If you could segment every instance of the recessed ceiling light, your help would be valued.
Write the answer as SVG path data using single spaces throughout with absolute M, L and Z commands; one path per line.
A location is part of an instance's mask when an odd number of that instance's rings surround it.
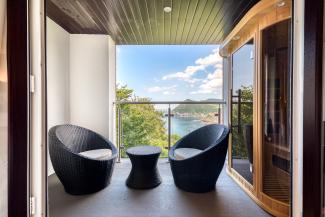
M 172 11 L 172 8 L 168 6 L 164 7 L 163 11 L 164 9 L 164 12 L 169 13 Z
M 286 2 L 285 4 L 285 1 L 281 1 L 277 3 L 278 8 L 279 7 L 281 7 L 285 6 Z
M 240 36 L 236 35 L 238 36 L 234 36 L 233 39 L 234 40 L 239 40 L 240 38 Z

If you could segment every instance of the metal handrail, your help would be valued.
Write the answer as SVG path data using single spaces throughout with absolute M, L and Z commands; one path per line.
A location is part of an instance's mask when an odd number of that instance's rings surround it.
M 156 105 L 160 104 L 161 105 L 168 105 L 168 108 L 166 117 L 168 117 L 167 122 L 168 120 L 168 147 L 166 147 L 169 151 L 171 144 L 171 118 L 174 114 L 171 114 L 171 105 L 187 104 L 188 105 L 219 105 L 219 107 L 216 112 L 216 116 L 218 116 L 218 121 L 220 124 L 221 118 L 220 120 L 221 112 L 220 105 L 225 105 L 226 101 L 221 100 L 223 101 L 209 101 L 205 102 L 195 101 L 117 101 L 112 104 L 116 106 L 117 106 L 117 113 L 118 133 L 117 137 L 118 151 L 119 155 L 118 156 L 118 162 L 120 162 L 123 145 L 123 126 L 122 122 L 121 109 L 118 105 L 130 105 L 149 104 Z
M 209 104 L 226 104 L 226 101 L 208 101 L 204 102 L 198 101 L 117 101 L 113 103 L 117 105 L 130 104 L 167 104 L 165 105 L 172 104 L 204 104 L 202 105 Z

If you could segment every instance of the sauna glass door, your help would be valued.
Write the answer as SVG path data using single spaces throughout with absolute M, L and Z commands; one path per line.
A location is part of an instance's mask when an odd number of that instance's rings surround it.
M 232 144 L 231 148 L 232 162 L 232 168 L 244 178 L 248 182 L 253 186 L 253 111 L 254 73 L 254 41 L 250 40 L 235 52 L 232 56 L 232 77 L 231 104 L 231 137 Z
M 262 154 L 262 191 L 273 199 L 286 203 L 290 202 L 291 163 L 291 145 L 290 141 L 291 125 L 291 82 L 292 78 L 290 68 L 291 32 L 290 19 L 276 24 L 262 31 L 262 85 L 263 93 L 262 97 L 263 117 Z

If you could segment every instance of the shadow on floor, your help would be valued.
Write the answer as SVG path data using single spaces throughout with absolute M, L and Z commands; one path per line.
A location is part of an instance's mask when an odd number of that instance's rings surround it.
M 130 171 L 131 165 L 128 160 L 124 160 L 116 165 L 111 184 L 105 189 L 99 192 L 89 195 L 83 196 L 73 196 L 65 193 L 62 185 L 54 174 L 50 176 L 48 185 L 49 201 L 49 216 L 52 217 L 259 217 L 270 216 L 257 205 L 230 179 L 224 170 L 220 176 L 216 186 L 216 190 L 208 193 L 198 194 L 185 192 L 175 187 L 169 165 L 165 159 L 161 159 L 158 165 L 163 181 L 161 185 L 151 190 L 133 190 L 126 187 L 125 181 Z

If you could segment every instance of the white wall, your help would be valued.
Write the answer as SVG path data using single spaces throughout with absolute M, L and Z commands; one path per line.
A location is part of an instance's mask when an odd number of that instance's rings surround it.
M 109 86 L 110 90 L 108 96 L 109 94 L 109 107 L 110 105 L 109 112 L 109 137 L 110 141 L 117 145 L 116 142 L 116 116 L 116 112 L 114 103 L 116 100 L 116 45 L 114 41 L 113 41 L 110 36 L 108 40 L 109 46 Z
M 101 35 L 70 35 L 70 122 L 73 124 L 85 127 L 95 131 L 106 137 L 109 137 L 109 116 L 110 106 L 109 95 L 110 91 L 109 84 L 109 36 Z
M 69 60 L 70 56 L 70 34 L 54 22 L 51 19 L 47 18 L 47 73 L 48 111 L 48 129 L 55 125 L 62 124 L 70 122 L 70 118 L 69 85 L 69 74 L 70 64 Z
M 48 130 L 53 126 L 60 124 L 70 123 L 70 112 L 69 89 L 69 74 L 70 64 L 69 60 L 70 56 L 70 34 L 54 22 L 51 19 L 47 18 L 47 86 L 47 108 Z M 50 159 L 48 154 L 48 175 L 53 174 L 54 172 Z
M 115 100 L 115 43 L 108 35 L 92 35 L 70 34 L 50 19 L 47 17 L 47 75 L 48 129 L 55 125 L 69 123 L 81 126 L 95 131 L 110 139 L 114 142 L 114 128 L 115 124 L 113 103 Z M 51 174 L 54 172 L 49 158 L 49 166 L 48 173 Z

